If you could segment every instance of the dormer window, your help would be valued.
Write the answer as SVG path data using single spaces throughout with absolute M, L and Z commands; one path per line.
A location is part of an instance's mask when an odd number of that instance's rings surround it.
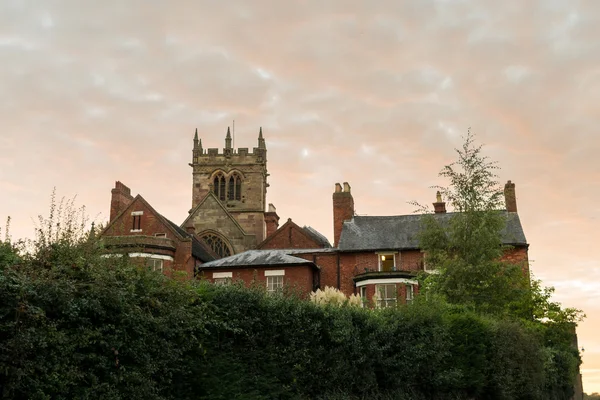
M 396 255 L 397 253 L 392 252 L 388 253 L 378 253 L 378 258 L 379 262 L 378 271 L 383 272 L 390 272 L 396 270 Z

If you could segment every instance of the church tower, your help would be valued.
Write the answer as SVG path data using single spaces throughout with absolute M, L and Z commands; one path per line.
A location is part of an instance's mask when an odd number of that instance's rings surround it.
M 254 248 L 266 238 L 265 220 L 267 184 L 267 150 L 261 127 L 259 130 L 257 146 L 250 152 L 248 148 L 233 149 L 231 132 L 228 127 L 225 139 L 225 146 L 220 153 L 218 148 L 204 149 L 196 131 L 193 141 L 192 161 L 189 165 L 193 168 L 192 207 L 188 218 L 181 227 L 194 232 L 200 238 L 212 245 L 215 236 L 227 248 L 220 255 L 232 254 Z M 223 215 L 236 219 L 228 223 Z M 217 244 L 217 251 L 221 244 Z

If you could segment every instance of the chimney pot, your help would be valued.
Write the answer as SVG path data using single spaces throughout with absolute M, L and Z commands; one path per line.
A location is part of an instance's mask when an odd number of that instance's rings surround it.
M 334 242 L 333 246 L 337 247 L 339 242 L 344 222 L 352 219 L 354 215 L 354 202 L 348 182 L 344 182 L 344 189 L 342 192 L 342 186 L 338 183 L 336 183 L 336 189 L 333 195 Z
M 115 187 L 111 191 L 110 221 L 112 222 L 125 208 L 129 206 L 133 200 L 130 189 L 120 181 L 115 181 Z
M 506 209 L 509 212 L 517 212 L 516 192 L 515 188 L 515 184 L 508 180 L 506 184 L 505 185 L 504 190 Z
M 437 191 L 436 196 L 436 201 L 437 202 L 433 203 L 435 214 L 441 213 L 446 213 L 445 202 L 442 201 L 442 197 L 440 191 Z

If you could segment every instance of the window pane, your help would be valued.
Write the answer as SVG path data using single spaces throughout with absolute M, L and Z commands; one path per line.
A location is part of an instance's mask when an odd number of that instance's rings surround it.
M 236 177 L 236 181 L 235 198 L 237 200 L 241 200 L 241 179 L 240 177 Z
M 219 237 L 214 234 L 209 233 L 201 237 L 202 240 L 209 245 L 214 252 L 221 257 L 227 257 L 231 255 L 231 250 L 229 246 Z
M 230 200 L 234 200 L 234 195 L 235 181 L 235 177 L 230 177 L 229 180 L 228 184 L 228 188 L 227 199 Z
M 267 292 L 269 293 L 273 293 L 280 292 L 283 288 L 283 276 L 268 276 L 266 280 L 267 288 Z
M 393 253 L 388 255 L 380 255 L 380 271 L 389 272 L 394 270 L 394 257 Z
M 222 176 L 221 175 L 219 182 L 220 182 L 219 187 L 219 199 L 223 201 L 224 199 L 225 201 L 226 189 L 226 185 L 225 178 Z
M 150 258 L 148 259 L 147 260 L 147 264 L 150 270 L 162 272 L 163 270 L 163 260 L 159 259 L 156 259 Z
M 397 300 L 397 293 L 395 284 L 379 284 L 381 285 L 376 285 L 376 289 L 378 294 L 378 307 L 392 307 L 396 306 Z
M 408 303 L 412 302 L 412 301 L 414 297 L 414 287 L 411 285 L 407 285 L 405 286 L 406 292 L 406 302 Z
M 231 283 L 231 278 L 215 278 L 214 281 L 215 284 L 218 285 L 227 285 Z

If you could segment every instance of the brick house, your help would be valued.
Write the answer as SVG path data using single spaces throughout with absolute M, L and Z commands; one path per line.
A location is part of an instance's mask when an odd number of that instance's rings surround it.
M 274 248 L 289 256 L 312 262 L 316 267 L 312 272 L 319 275 L 312 280 L 320 287 L 330 286 L 337 288 L 347 295 L 358 294 L 369 303 L 378 293 L 377 306 L 387 306 L 410 302 L 419 291 L 416 275 L 423 271 L 427 271 L 417 238 L 423 215 L 416 214 L 395 216 L 354 216 L 354 201 L 349 183 L 344 183 L 343 187 L 336 183 L 333 199 L 334 247 L 325 246 L 323 242 L 313 239 L 301 228 L 290 220 L 261 243 L 258 250 L 252 252 L 252 256 L 265 263 L 256 262 L 252 265 L 239 263 L 242 258 L 231 257 L 207 263 L 200 267 L 204 277 L 210 280 L 215 280 L 209 273 L 218 265 L 218 272 L 231 274 L 234 269 L 240 278 L 261 276 L 267 270 L 279 267 L 276 257 L 266 262 Z M 512 247 L 503 257 L 508 261 L 521 263 L 528 274 L 527 244 L 516 208 L 514 184 L 509 181 L 505 187 L 507 225 L 502 233 L 503 243 Z M 443 221 L 449 220 L 454 213 L 446 213 L 444 204 L 439 197 L 434 206 L 435 212 L 434 217 Z M 296 283 L 294 276 L 289 272 L 280 279 L 281 285 Z M 234 280 L 237 275 L 230 275 Z
M 166 274 L 173 270 L 186 271 L 189 277 L 198 276 L 219 283 L 240 279 L 248 284 L 259 281 L 271 291 L 285 285 L 297 286 L 304 294 L 325 285 L 337 288 L 347 295 L 358 293 L 370 301 L 377 292 L 381 306 L 410 302 L 418 292 L 417 273 L 426 270 L 417 238 L 423 215 L 377 216 L 356 216 L 354 210 L 354 201 L 349 183 L 336 184 L 332 198 L 334 235 L 333 247 L 327 238 L 309 226 L 300 227 L 290 219 L 280 227 L 277 211 L 271 203 L 266 207 L 267 176 L 267 151 L 262 129 L 259 129 L 258 144 L 250 153 L 247 148 L 233 149 L 231 133 L 228 127 L 222 152 L 215 148 L 204 149 L 196 131 L 193 139 L 192 164 L 192 206 L 186 219 L 178 226 L 159 214 L 140 196 L 132 197 L 128 188 L 118 181 L 112 192 L 110 223 L 101 235 L 113 252 L 129 249 L 129 253 L 147 258 L 153 269 L 161 265 Z M 513 248 L 504 255 L 506 260 L 523 263 L 524 270 L 528 273 L 527 243 L 517 212 L 515 185 L 509 181 L 505 187 L 507 226 L 502 234 L 503 242 Z M 446 212 L 445 204 L 439 195 L 434 204 L 435 218 L 447 221 L 453 214 Z M 142 244 L 145 252 L 130 250 Z
M 107 250 L 107 255 L 121 255 L 125 254 L 152 269 L 160 271 L 172 277 L 174 272 L 179 271 L 192 278 L 198 266 L 205 262 L 214 260 L 216 256 L 210 248 L 193 236 L 159 213 L 140 195 L 132 198 L 130 189 L 120 182 L 116 182 L 115 187 L 112 191 L 111 208 L 111 215 L 109 223 L 100 235 Z

